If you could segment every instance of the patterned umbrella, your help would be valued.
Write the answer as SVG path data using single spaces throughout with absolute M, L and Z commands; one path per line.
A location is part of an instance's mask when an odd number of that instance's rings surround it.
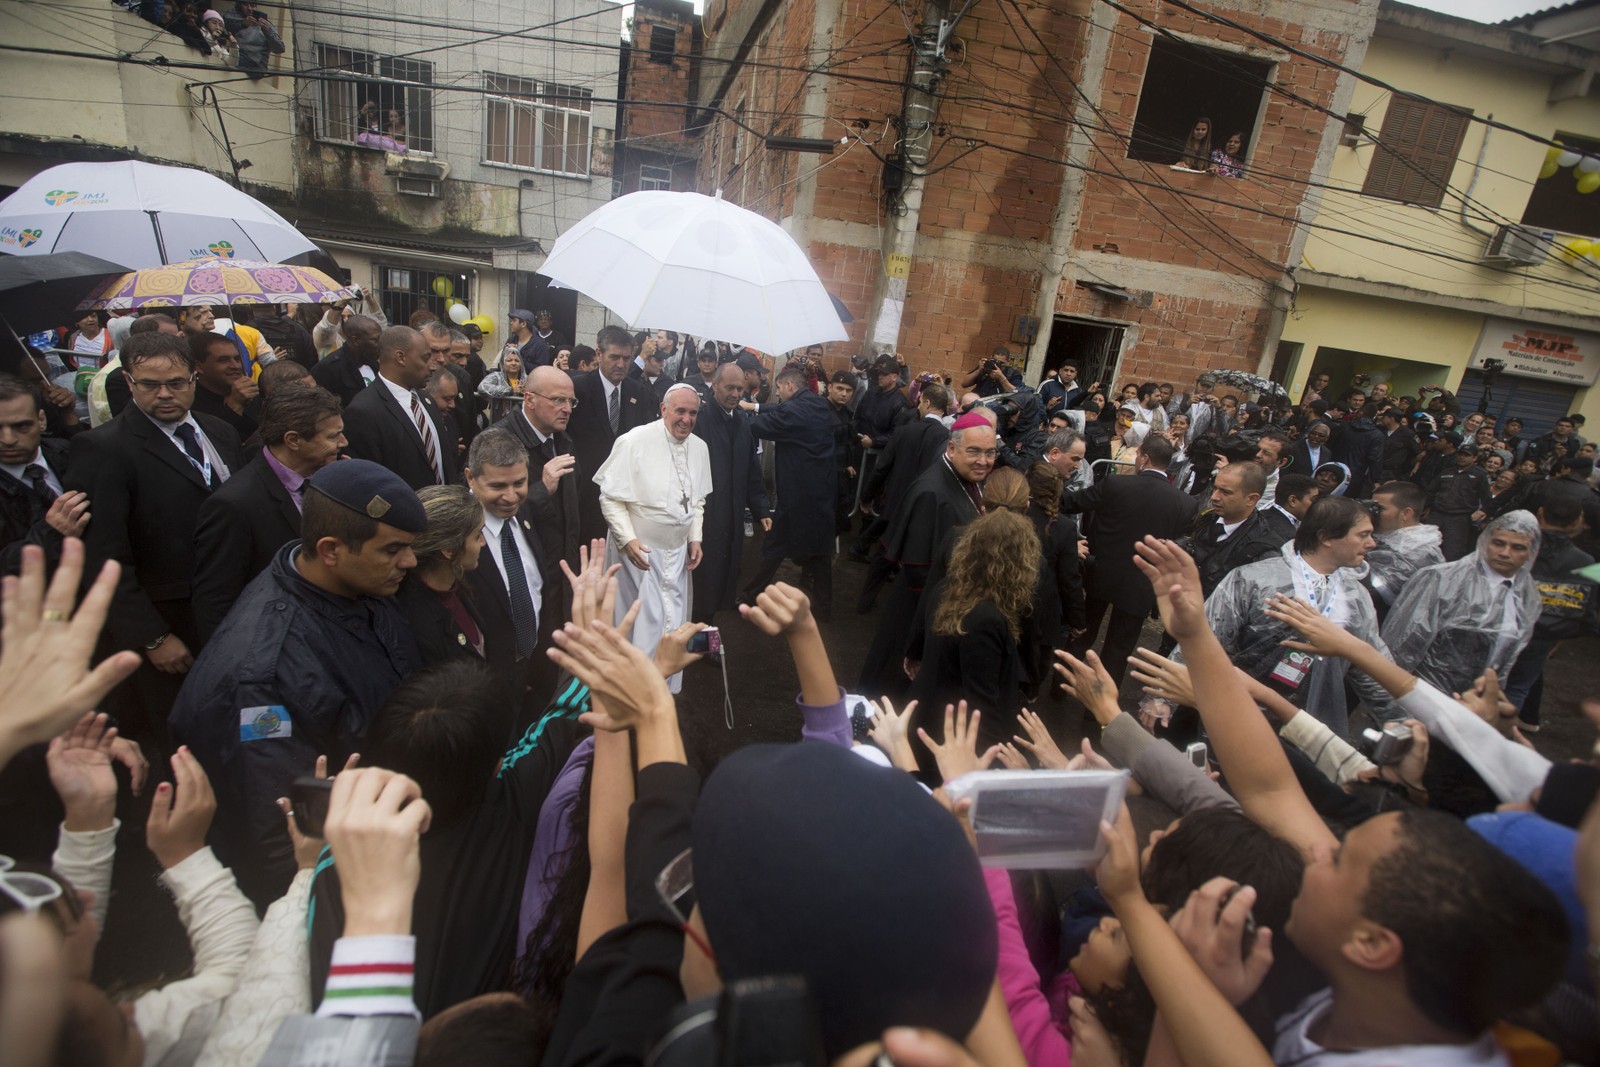
M 79 310 L 117 310 L 133 308 L 214 305 L 295 303 L 328 303 L 357 298 L 357 294 L 315 268 L 215 257 L 205 257 L 171 265 L 142 269 L 107 280 L 86 297 Z

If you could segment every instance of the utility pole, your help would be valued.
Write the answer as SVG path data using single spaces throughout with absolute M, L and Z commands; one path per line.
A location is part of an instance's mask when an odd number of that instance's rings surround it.
M 912 44 L 911 68 L 900 117 L 900 143 L 883 172 L 889 218 L 883 227 L 882 268 L 875 292 L 864 350 L 867 356 L 893 352 L 898 348 L 909 274 L 914 255 L 925 182 L 923 171 L 929 159 L 937 121 L 940 89 L 946 68 L 945 47 L 955 26 L 973 3 L 969 0 L 952 20 L 944 0 L 926 0 L 922 25 Z

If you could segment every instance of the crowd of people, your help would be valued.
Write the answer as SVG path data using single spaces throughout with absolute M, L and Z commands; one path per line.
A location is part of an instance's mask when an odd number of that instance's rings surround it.
M 224 13 L 216 9 L 210 0 L 114 0 L 121 6 L 174 35 L 190 47 L 257 78 L 267 76 L 270 56 L 284 54 L 285 44 L 272 20 L 258 3 L 240 0 Z
M 1106 390 L 1067 362 L 1032 388 L 1002 345 L 956 372 L 916 374 L 893 354 L 830 368 L 821 346 L 778 359 L 715 340 L 603 326 L 589 347 L 560 334 L 549 311 L 513 309 L 504 345 L 420 311 L 399 325 L 365 292 L 349 307 L 173 309 L 80 321 L 59 347 L 95 363 L 79 398 L 38 350 L 0 381 L 0 859 L 0 1045 L 9 1064 L 756 1063 L 956 1065 L 1536 1064 L 1598 1060 L 1600 763 L 1554 762 L 1535 751 L 1545 664 L 1559 643 L 1595 632 L 1593 453 L 1575 416 L 1533 439 L 1429 386 L 1417 400 L 1316 374 L 1299 402 L 1225 374 Z M 1043 805 L 1011 832 L 1072 830 L 1100 842 L 1093 870 L 994 867 L 973 802 L 943 787 L 988 769 L 1125 772 L 1134 784 L 1117 820 Z M 763 634 L 785 649 L 798 683 L 794 708 L 706 707 L 683 680 L 720 660 L 720 626 Z M 151 980 L 95 958 L 101 929 L 151 922 L 164 887 L 188 942 L 187 969 Z M 858 568 L 857 613 L 876 616 L 859 678 L 839 678 L 833 592 L 837 567 Z M 689 725 L 786 715 L 794 741 L 706 753 Z

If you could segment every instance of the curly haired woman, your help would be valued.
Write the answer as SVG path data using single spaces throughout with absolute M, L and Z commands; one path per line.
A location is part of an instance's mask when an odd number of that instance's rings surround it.
M 923 722 L 935 722 L 945 706 L 963 699 L 984 714 L 980 728 L 986 744 L 1012 737 L 1026 671 L 1019 645 L 1024 619 L 1032 609 L 1041 558 L 1040 543 L 1033 524 L 1025 515 L 1028 500 L 1026 480 L 1014 471 L 1006 471 L 1020 486 L 1018 509 L 986 504 L 987 512 L 969 525 L 957 542 L 941 586 L 929 588 L 923 602 L 931 606 L 909 696 L 918 700 Z

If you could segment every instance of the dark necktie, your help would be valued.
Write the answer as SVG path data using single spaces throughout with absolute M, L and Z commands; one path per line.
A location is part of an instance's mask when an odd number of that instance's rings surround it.
M 182 423 L 175 428 L 174 433 L 177 438 L 182 444 L 187 456 L 205 478 L 207 461 L 196 431 L 194 427 L 188 423 Z
M 37 498 L 47 508 L 56 499 L 57 495 L 49 486 L 46 476 L 46 470 L 41 464 L 31 463 L 25 466 L 23 473 L 30 483 Z
M 556 452 L 553 437 L 545 439 L 542 443 L 541 450 L 544 458 L 547 463 L 555 458 Z
M 537 616 L 512 523 L 517 521 L 513 518 L 505 521 L 502 527 L 500 540 L 507 581 L 516 641 L 516 660 L 524 659 L 533 651 L 537 638 Z
M 611 391 L 608 402 L 608 417 L 613 435 L 620 433 L 620 385 Z

